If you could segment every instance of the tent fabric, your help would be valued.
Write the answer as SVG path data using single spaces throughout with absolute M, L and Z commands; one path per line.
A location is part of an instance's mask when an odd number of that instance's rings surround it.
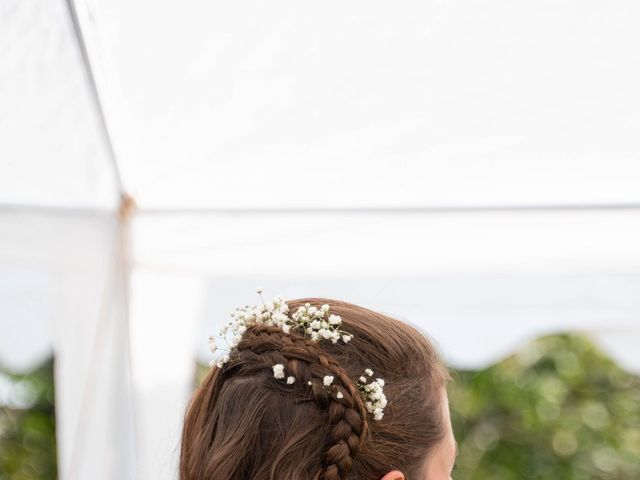
M 269 287 L 269 292 L 291 298 L 313 295 L 348 300 L 382 310 L 417 324 L 437 341 L 451 364 L 460 368 L 477 368 L 491 364 L 513 351 L 516 345 L 536 336 L 566 330 L 593 332 L 597 340 L 604 333 L 622 332 L 632 336 L 638 329 L 639 302 L 635 293 L 640 286 L 640 253 L 636 241 L 640 236 L 640 219 L 635 211 L 578 212 L 497 212 L 442 214 L 414 213 L 342 214 L 334 213 L 223 214 L 166 216 L 139 214 L 133 232 L 135 257 L 139 269 L 192 276 L 206 280 L 206 306 L 200 313 L 199 357 L 204 363 L 209 359 L 206 338 L 228 320 L 229 308 L 249 302 L 256 282 Z M 628 368 L 640 372 L 640 365 L 625 347 L 608 351 Z
M 180 2 L 111 0 L 95 2 L 90 30 L 102 39 L 102 55 L 119 93 L 116 106 L 119 128 L 136 134 L 119 148 L 133 160 L 120 163 L 129 190 L 142 208 L 316 208 L 639 203 L 640 195 L 637 131 L 640 125 L 638 34 L 639 5 L 631 1 L 608 3 L 478 1 L 474 2 L 408 1 L 400 5 L 359 0 L 346 3 L 333 1 L 314 6 L 281 1 L 241 4 L 195 0 Z
M 568 2 L 410 2 L 392 6 L 382 2 L 295 4 L 278 2 L 239 4 L 203 1 L 6 0 L 0 4 L 0 364 L 16 371 L 28 371 L 54 351 L 60 479 L 175 479 L 181 422 L 197 361 L 207 361 L 206 338 L 226 320 L 229 309 L 251 302 L 256 284 L 289 298 L 314 295 L 351 301 L 406 319 L 430 335 L 454 367 L 479 368 L 502 358 L 533 336 L 568 330 L 586 332 L 626 369 L 639 372 L 640 260 L 640 147 L 636 134 L 640 126 L 640 5 L 627 1 L 605 4 Z
M 21 207 L 27 206 L 102 209 L 113 209 L 117 206 L 118 196 L 104 138 L 86 79 L 86 74 L 67 7 L 63 0 L 42 2 L 31 0 L 5 0 L 0 6 L 0 156 L 2 162 L 0 177 L 0 204 Z
M 91 478 L 96 479 L 135 478 L 134 433 L 127 327 L 125 278 L 118 218 L 112 214 L 60 214 L 24 212 L 0 212 L 0 284 L 8 286 L 2 296 L 0 323 L 0 362 L 16 371 L 27 371 L 48 356 L 53 348 L 55 354 L 56 428 L 60 478 Z

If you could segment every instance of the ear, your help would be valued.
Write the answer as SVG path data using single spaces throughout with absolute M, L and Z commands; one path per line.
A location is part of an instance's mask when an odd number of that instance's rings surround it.
M 389 472 L 382 477 L 381 480 L 405 480 L 405 477 L 403 473 L 397 470 L 395 470 Z

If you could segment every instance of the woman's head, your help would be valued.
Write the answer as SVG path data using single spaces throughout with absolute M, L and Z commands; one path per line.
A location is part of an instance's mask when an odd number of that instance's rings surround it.
M 319 307 L 329 303 L 332 312 L 342 318 L 341 328 L 354 335 L 349 343 L 313 342 L 294 333 L 286 334 L 276 327 L 256 326 L 248 329 L 224 366 L 210 371 L 193 397 L 186 416 L 183 432 L 180 465 L 180 480 L 204 480 L 221 478 L 235 480 L 300 480 L 379 479 L 391 471 L 398 471 L 410 480 L 425 480 L 430 476 L 436 480 L 448 461 L 452 439 L 444 386 L 448 376 L 435 351 L 427 339 L 411 326 L 381 314 L 347 303 L 324 299 L 303 299 L 287 302 L 292 311 L 308 302 Z M 388 401 L 382 420 L 376 421 L 368 414 L 355 382 L 367 367 L 385 380 L 384 390 Z M 332 374 L 345 394 L 338 398 L 323 389 L 321 378 Z M 295 377 L 294 384 L 275 380 L 272 366 L 283 363 L 286 373 Z

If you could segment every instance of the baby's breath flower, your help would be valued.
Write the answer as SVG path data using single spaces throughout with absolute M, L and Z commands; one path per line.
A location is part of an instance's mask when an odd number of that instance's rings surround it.
M 216 366 L 219 368 L 222 368 L 226 362 L 228 362 L 230 358 L 229 354 L 225 354 L 216 362 Z
M 373 415 L 375 420 L 380 420 L 383 416 L 383 410 L 387 404 L 387 400 L 383 390 L 384 380 L 380 378 L 377 378 L 369 384 L 363 385 L 359 385 L 360 390 L 365 400 L 365 405 L 369 413 Z
M 213 336 L 210 336 L 209 339 L 209 347 L 211 352 L 214 353 L 217 349 L 217 347 L 215 339 Z
M 296 322 L 299 330 L 305 333 L 314 341 L 322 339 L 330 340 L 335 343 L 342 339 L 344 343 L 348 343 L 352 337 L 349 333 L 343 331 L 338 328 L 342 321 L 340 316 L 331 314 L 326 318 L 331 308 L 327 303 L 318 308 L 307 303 L 299 308 L 293 313 L 291 318 Z
M 282 364 L 275 364 L 272 368 L 274 373 L 274 377 L 278 379 L 281 379 L 285 377 L 284 372 L 284 365 Z
M 262 305 L 238 308 L 231 312 L 229 321 L 222 327 L 220 334 L 230 347 L 225 354 L 220 356 L 217 361 L 211 361 L 210 366 L 216 365 L 220 369 L 230 360 L 230 351 L 241 342 L 243 336 L 251 327 L 259 325 L 274 326 L 280 328 L 284 334 L 295 333 L 306 337 L 315 342 L 322 340 L 329 340 L 334 344 L 341 340 L 346 344 L 353 339 L 353 335 L 339 328 L 342 323 L 342 318 L 338 315 L 330 314 L 331 308 L 329 304 L 324 304 L 319 307 L 307 303 L 297 308 L 295 312 L 289 315 L 289 306 L 282 297 L 277 296 L 270 300 L 265 302 L 262 296 L 263 288 L 259 286 L 256 291 L 260 297 Z M 378 377 L 367 385 L 367 376 L 372 377 L 374 372 L 370 369 L 365 369 L 364 374 L 358 378 L 357 385 L 365 401 L 368 412 L 372 414 L 375 420 L 381 419 L 387 402 L 383 392 L 384 380 Z M 294 376 L 285 376 L 283 364 L 277 364 L 272 367 L 275 379 L 286 379 L 287 384 L 293 384 L 296 380 Z M 326 374 L 323 378 L 323 384 L 328 387 L 334 383 L 334 376 Z M 215 339 L 210 336 L 209 341 L 209 347 L 213 354 L 218 350 Z M 343 394 L 339 389 L 336 393 L 336 398 L 343 399 Z M 312 387 L 313 382 L 309 380 L 307 384 Z

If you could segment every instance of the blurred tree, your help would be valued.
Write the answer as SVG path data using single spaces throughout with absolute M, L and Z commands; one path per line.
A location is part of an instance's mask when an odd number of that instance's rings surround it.
M 0 392 L 0 480 L 56 479 L 56 451 L 53 373 L 53 361 L 49 360 L 36 370 L 28 374 L 18 375 L 0 372 L 1 387 Z
M 495 365 L 478 372 L 456 372 L 449 389 L 453 423 L 460 450 L 455 478 L 459 480 L 494 479 L 508 480 L 515 479 L 610 479 L 623 480 L 640 479 L 640 378 L 625 372 L 607 358 L 584 336 L 570 335 L 556 335 L 536 340 L 514 355 Z

